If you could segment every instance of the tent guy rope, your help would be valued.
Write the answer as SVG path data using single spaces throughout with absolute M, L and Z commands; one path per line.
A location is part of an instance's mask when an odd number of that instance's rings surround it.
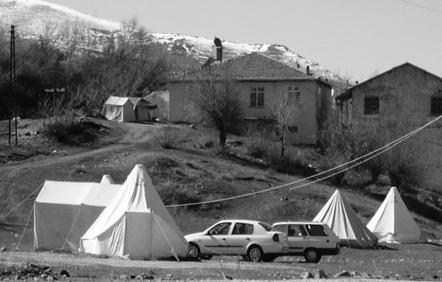
M 166 207 L 172 208 L 173 207 L 182 207 L 214 203 L 238 199 L 248 197 L 255 195 L 264 193 L 289 187 L 289 186 L 315 178 L 319 176 L 327 174 L 340 168 L 351 164 L 356 162 L 357 163 L 336 172 L 310 182 L 306 183 L 290 188 L 289 192 L 321 181 L 346 171 L 362 164 L 390 150 L 427 127 L 441 119 L 442 119 L 442 115 L 441 115 L 412 131 L 390 142 L 379 148 L 364 155 L 342 164 L 327 170 L 308 177 L 284 184 L 257 191 L 234 196 L 224 198 L 205 201 L 181 204 L 166 205 Z M 358 161 L 365 158 L 367 159 L 360 161 Z

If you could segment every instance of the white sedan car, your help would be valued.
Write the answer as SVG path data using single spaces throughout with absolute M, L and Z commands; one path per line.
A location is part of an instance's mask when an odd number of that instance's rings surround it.
M 202 232 L 186 235 L 185 237 L 189 244 L 188 256 L 192 258 L 210 258 L 214 255 L 241 255 L 244 259 L 255 262 L 260 261 L 273 261 L 275 258 L 288 252 L 287 236 L 282 232 L 275 231 L 271 226 L 263 222 L 247 220 L 222 220 Z

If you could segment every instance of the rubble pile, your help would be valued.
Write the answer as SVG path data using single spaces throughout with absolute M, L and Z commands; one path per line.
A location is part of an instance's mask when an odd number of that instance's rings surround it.
M 33 264 L 26 264 L 21 266 L 2 266 L 0 269 L 0 280 L 32 280 L 30 279 L 37 280 L 46 280 L 50 281 L 64 279 L 70 277 L 69 273 L 65 270 L 61 270 L 59 274 L 55 272 L 48 266 L 44 266 Z

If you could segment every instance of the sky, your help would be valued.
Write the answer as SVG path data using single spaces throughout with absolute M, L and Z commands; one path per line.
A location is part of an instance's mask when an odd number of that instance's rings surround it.
M 330 69 L 355 80 L 361 81 L 405 62 L 410 62 L 442 77 L 442 0 L 436 0 L 222 0 L 77 0 L 47 0 L 50 2 L 60 4 L 97 17 L 121 22 L 136 19 L 140 25 L 153 32 L 178 33 L 194 35 L 212 38 L 216 36 L 224 40 L 241 43 L 273 43 L 283 44 L 295 52 Z

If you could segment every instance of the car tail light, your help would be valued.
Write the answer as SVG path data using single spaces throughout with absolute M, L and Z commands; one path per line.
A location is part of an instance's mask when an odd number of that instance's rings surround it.
M 278 234 L 274 234 L 272 238 L 274 242 L 279 242 L 280 241 L 279 236 Z

